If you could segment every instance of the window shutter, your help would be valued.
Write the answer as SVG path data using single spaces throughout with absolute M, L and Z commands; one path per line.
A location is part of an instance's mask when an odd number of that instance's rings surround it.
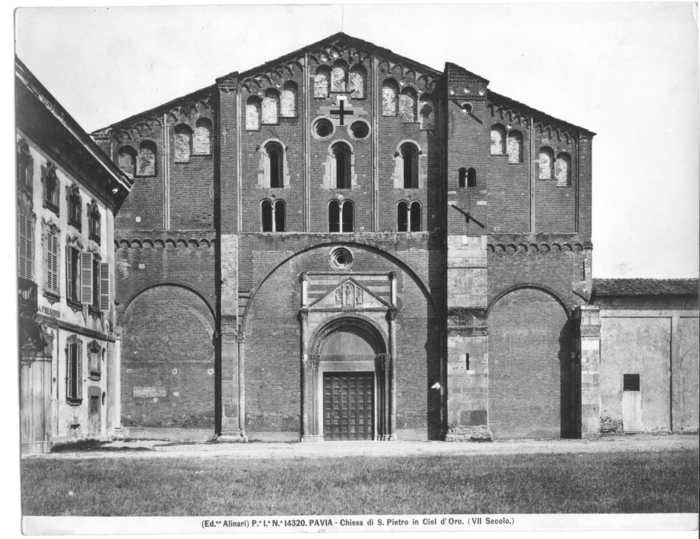
M 110 293 L 109 268 L 109 264 L 105 263 L 100 263 L 100 310 L 103 311 L 108 312 L 110 307 Z
M 72 249 L 69 245 L 66 248 L 66 265 L 67 287 L 67 292 L 66 296 L 68 299 L 75 300 L 73 297 L 73 289 L 72 276 L 73 278 L 72 269 Z
M 33 250 L 32 221 L 27 215 L 19 215 L 19 261 L 19 276 L 29 280 L 33 279 Z
M 73 343 L 69 343 L 67 347 L 67 368 L 66 387 L 67 385 L 66 395 L 68 400 L 75 398 L 73 392 L 73 365 L 75 349 L 75 345 Z
M 47 237 L 46 248 L 47 246 L 47 274 L 46 285 L 48 290 L 54 293 L 58 294 L 58 236 L 50 233 Z
M 82 364 L 82 341 L 78 340 L 76 346 L 76 354 L 77 358 L 76 365 L 76 373 L 73 374 L 76 376 L 76 399 L 82 399 L 82 371 L 83 373 Z
M 81 253 L 81 303 L 89 305 L 93 303 L 92 276 L 92 253 Z

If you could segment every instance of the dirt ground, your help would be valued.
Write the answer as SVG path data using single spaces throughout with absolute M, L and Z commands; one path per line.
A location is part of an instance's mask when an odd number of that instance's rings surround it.
M 63 450 L 59 452 L 30 456 L 25 458 L 60 459 L 126 458 L 194 458 L 251 459 L 297 459 L 359 456 L 368 457 L 415 456 L 444 455 L 545 454 L 654 451 L 661 452 L 688 449 L 699 450 L 699 435 L 628 435 L 624 436 L 607 436 L 591 440 L 503 440 L 479 443 L 417 442 L 402 441 L 385 443 L 377 442 L 254 443 L 197 442 L 184 443 L 150 440 L 118 441 L 103 443 L 88 449 Z

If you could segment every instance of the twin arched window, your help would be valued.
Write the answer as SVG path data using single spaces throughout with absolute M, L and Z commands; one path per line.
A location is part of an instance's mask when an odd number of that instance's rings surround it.
M 539 172 L 538 177 L 543 180 L 556 179 L 558 186 L 571 186 L 571 158 L 569 154 L 565 152 L 560 152 L 554 160 L 554 151 L 548 147 L 544 147 L 540 149 L 538 163 Z
M 522 163 L 523 157 L 523 137 L 519 130 L 507 130 L 502 124 L 496 124 L 491 127 L 491 155 L 508 155 L 508 163 Z
M 409 204 L 407 201 L 401 201 L 398 205 L 398 232 L 417 232 L 421 230 L 421 206 L 419 202 L 415 201 Z
M 191 155 L 211 155 L 211 144 L 212 122 L 207 118 L 199 118 L 196 123 L 194 133 L 189 125 L 183 124 L 176 125 L 174 130 L 175 136 L 174 148 L 175 152 L 174 161 L 177 163 L 189 163 Z
M 460 168 L 458 172 L 459 176 L 459 188 L 472 187 L 476 187 L 476 170 L 473 168 L 465 169 L 467 168 Z
M 348 200 L 339 201 L 337 200 L 332 200 L 329 204 L 328 208 L 329 214 L 329 232 L 333 233 L 350 232 L 354 232 L 354 205 L 352 201 Z
M 266 199 L 262 201 L 261 205 L 262 221 L 262 232 L 285 232 L 285 203 L 281 200 L 271 201 Z
M 419 179 L 418 175 L 419 169 L 418 150 L 414 144 L 406 143 L 400 147 L 400 156 L 402 159 L 403 165 L 402 169 L 403 185 L 405 189 L 415 189 L 419 188 Z

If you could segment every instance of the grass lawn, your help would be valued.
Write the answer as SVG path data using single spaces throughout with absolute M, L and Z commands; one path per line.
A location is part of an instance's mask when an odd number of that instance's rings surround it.
M 24 515 L 144 516 L 273 515 L 447 514 L 532 513 L 633 513 L 698 512 L 698 454 L 692 450 L 662 452 L 511 455 L 371 457 L 278 460 L 268 459 L 252 460 L 175 458 L 171 459 L 126 458 L 71 460 L 30 459 L 22 461 L 22 502 Z

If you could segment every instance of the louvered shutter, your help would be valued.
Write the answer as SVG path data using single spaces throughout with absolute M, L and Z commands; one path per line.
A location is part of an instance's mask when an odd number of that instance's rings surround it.
M 83 373 L 82 364 L 82 341 L 78 340 L 76 346 L 76 371 L 74 374 L 76 377 L 76 399 L 82 400 L 82 371 Z
M 105 312 L 109 311 L 110 305 L 110 291 L 109 268 L 109 264 L 105 263 L 100 263 L 100 310 Z
M 81 303 L 89 305 L 93 303 L 92 277 L 92 253 L 81 253 Z
M 73 365 L 75 350 L 75 346 L 73 343 L 69 343 L 67 347 L 67 370 L 66 383 L 67 387 L 66 392 L 66 396 L 68 400 L 74 399 L 73 382 Z
M 68 245 L 66 248 L 66 265 L 67 287 L 67 293 L 66 295 L 68 299 L 75 300 L 73 296 L 73 287 L 72 248 Z
M 47 237 L 47 274 L 46 283 L 47 289 L 51 292 L 58 294 L 58 236 L 50 233 Z
M 18 262 L 19 266 L 19 276 L 30 281 L 33 277 L 33 251 L 32 222 L 30 218 L 25 215 L 19 215 L 19 258 Z

